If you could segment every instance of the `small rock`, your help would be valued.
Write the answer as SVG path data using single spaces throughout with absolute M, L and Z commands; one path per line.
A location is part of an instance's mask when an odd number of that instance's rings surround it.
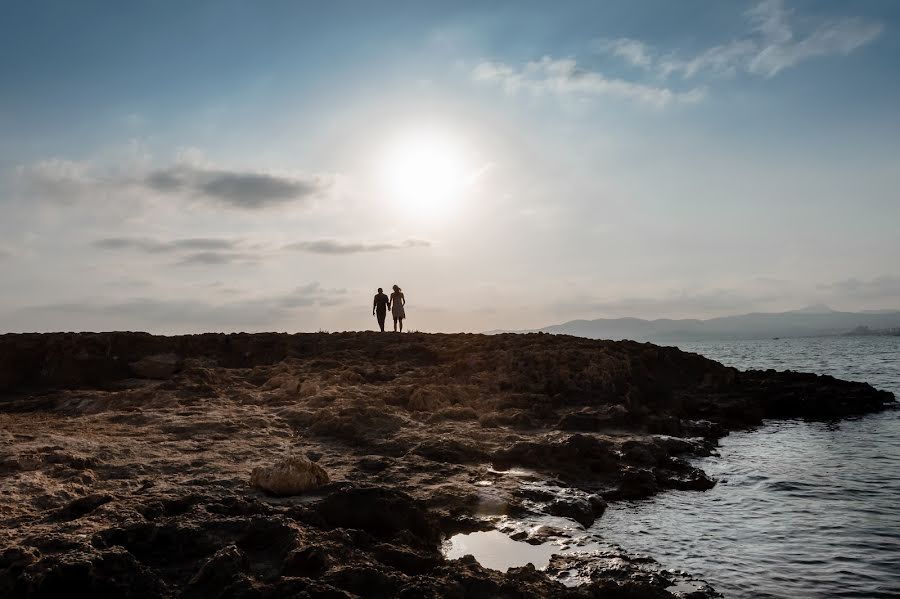
M 291 456 L 271 466 L 254 468 L 251 473 L 250 484 L 273 494 L 285 496 L 301 494 L 309 490 L 328 483 L 329 478 L 325 470 L 317 464 L 302 456 Z

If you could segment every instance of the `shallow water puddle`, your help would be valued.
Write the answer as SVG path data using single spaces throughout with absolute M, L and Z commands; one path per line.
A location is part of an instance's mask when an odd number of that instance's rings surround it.
M 473 555 L 482 566 L 504 572 L 512 567 L 519 567 L 531 563 L 538 569 L 547 568 L 551 555 L 561 552 L 561 548 L 553 544 L 532 545 L 524 542 L 515 541 L 499 531 L 494 530 L 464 534 L 456 534 L 448 540 L 449 547 L 446 551 L 446 558 L 451 559 L 457 559 L 466 555 Z

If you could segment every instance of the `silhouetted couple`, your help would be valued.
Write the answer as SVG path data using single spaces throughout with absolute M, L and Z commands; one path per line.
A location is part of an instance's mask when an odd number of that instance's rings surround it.
M 391 311 L 394 323 L 394 331 L 398 331 L 398 322 L 400 333 L 403 329 L 403 320 L 405 317 L 405 298 L 403 292 L 397 285 L 393 285 L 393 292 L 389 297 L 383 293 L 383 289 L 378 287 L 378 293 L 375 295 L 373 305 L 373 315 L 376 315 L 381 332 L 385 331 L 385 321 L 387 310 Z

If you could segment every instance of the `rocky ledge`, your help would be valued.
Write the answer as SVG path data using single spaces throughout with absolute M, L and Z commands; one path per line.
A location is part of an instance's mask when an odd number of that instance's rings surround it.
M 484 568 L 471 558 L 445 559 L 441 546 L 451 534 L 500 528 L 510 536 L 537 545 L 591 525 L 611 500 L 645 497 L 667 489 L 706 489 L 716 484 L 685 459 L 711 450 L 727 431 L 756 425 L 766 418 L 836 418 L 880 410 L 894 403 L 893 395 L 864 384 L 796 372 L 740 371 L 674 348 L 546 335 L 249 334 L 160 337 L 137 333 L 0 335 L 0 597 L 112 596 L 119 597 L 657 597 L 714 595 L 708 587 L 689 585 L 648 558 L 608 550 L 555 554 L 545 571 L 526 566 L 501 572 Z M 545 517 L 572 524 L 568 532 L 526 524 Z

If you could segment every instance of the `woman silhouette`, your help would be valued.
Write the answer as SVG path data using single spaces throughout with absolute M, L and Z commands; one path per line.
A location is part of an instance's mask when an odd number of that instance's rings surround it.
M 405 297 L 400 287 L 395 284 L 393 287 L 394 292 L 391 294 L 389 304 L 394 322 L 394 331 L 398 331 L 398 321 L 400 333 L 403 329 L 403 320 L 405 317 Z

